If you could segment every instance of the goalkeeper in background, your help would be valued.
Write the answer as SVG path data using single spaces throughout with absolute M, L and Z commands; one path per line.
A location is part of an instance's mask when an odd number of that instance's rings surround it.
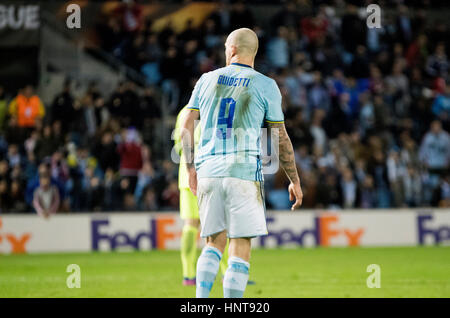
M 181 238 L 181 257 L 183 277 L 183 285 L 188 286 L 196 286 L 196 281 L 197 243 L 199 223 L 199 214 L 197 202 L 197 197 L 193 195 L 189 187 L 187 169 L 180 163 L 178 180 L 179 184 L 180 200 L 180 216 L 184 223 Z M 177 117 L 174 137 L 175 141 L 175 149 L 180 157 L 182 156 L 181 152 L 180 127 L 183 121 L 183 117 L 186 112 L 186 105 L 180 112 Z M 226 251 L 220 264 L 220 268 L 223 276 L 226 273 L 228 256 Z M 200 126 L 197 126 L 194 133 L 194 139 L 195 145 L 196 147 L 200 136 Z

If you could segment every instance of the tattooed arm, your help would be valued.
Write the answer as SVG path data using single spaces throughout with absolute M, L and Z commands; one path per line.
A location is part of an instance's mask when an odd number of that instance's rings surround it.
M 300 179 L 298 174 L 296 165 L 295 160 L 293 147 L 290 139 L 285 128 L 284 123 L 268 123 L 272 138 L 278 138 L 279 145 L 277 154 L 281 165 L 291 183 L 288 188 L 289 193 L 289 197 L 291 201 L 295 198 L 296 200 L 291 209 L 299 208 L 302 203 L 303 194 L 301 188 L 300 183 Z
M 181 162 L 185 164 L 187 168 L 189 177 L 189 186 L 193 194 L 196 195 L 197 185 L 197 177 L 195 168 L 194 163 L 194 134 L 195 122 L 199 117 L 199 111 L 190 109 L 188 109 L 181 126 L 181 133 L 180 131 L 182 153 Z

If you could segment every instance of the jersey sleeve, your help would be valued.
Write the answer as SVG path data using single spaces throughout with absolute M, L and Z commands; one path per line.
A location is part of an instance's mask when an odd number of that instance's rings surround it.
M 199 111 L 200 99 L 200 89 L 202 81 L 204 76 L 202 75 L 197 82 L 194 88 L 191 96 L 187 106 L 187 109 L 195 110 Z
M 282 99 L 281 93 L 275 81 L 272 79 L 270 89 L 266 90 L 265 102 L 266 106 L 265 115 L 265 122 L 272 123 L 284 123 L 284 116 L 281 105 Z

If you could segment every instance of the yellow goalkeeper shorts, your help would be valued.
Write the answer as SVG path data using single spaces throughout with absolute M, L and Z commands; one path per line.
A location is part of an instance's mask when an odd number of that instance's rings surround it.
M 185 220 L 186 219 L 199 219 L 199 212 L 198 208 L 197 197 L 193 195 L 190 189 L 188 188 L 183 188 L 181 189 L 180 190 L 180 215 L 181 219 Z

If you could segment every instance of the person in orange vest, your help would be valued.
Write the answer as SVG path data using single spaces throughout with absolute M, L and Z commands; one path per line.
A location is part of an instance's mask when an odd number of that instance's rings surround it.
M 44 118 L 45 113 L 45 109 L 43 104 L 38 96 L 34 94 L 33 88 L 31 85 L 27 85 L 11 102 L 9 105 L 9 112 L 11 116 L 17 116 L 18 126 L 22 128 L 33 128 L 36 124 L 36 120 Z

